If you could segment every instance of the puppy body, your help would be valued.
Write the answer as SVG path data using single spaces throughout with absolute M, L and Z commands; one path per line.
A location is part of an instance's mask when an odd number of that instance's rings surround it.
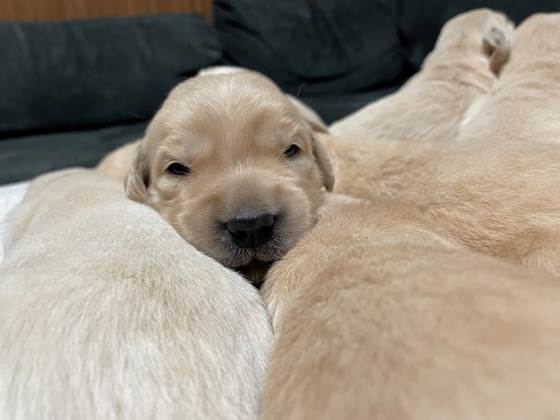
M 119 183 L 90 171 L 70 170 L 40 177 L 32 183 L 23 203 L 11 217 L 7 255 L 0 272 L 0 417 L 4 419 L 184 419 L 251 419 L 257 417 L 258 401 L 271 338 L 269 322 L 256 291 L 240 277 L 198 252 L 179 237 L 153 210 L 127 200 Z
M 401 203 L 388 200 L 374 203 L 335 197 L 325 208 L 317 226 L 268 272 L 263 291 L 264 301 L 273 317 L 277 340 L 268 371 L 268 379 L 262 402 L 262 419 L 451 419 L 555 419 L 560 414 L 560 375 L 556 368 L 560 345 L 558 319 L 560 315 L 560 288 L 554 279 L 474 253 L 434 232 Z
M 548 109 L 547 114 L 554 113 L 556 108 L 550 108 L 550 96 L 554 97 L 558 85 L 549 73 L 548 88 L 526 80 L 522 83 L 517 69 L 520 52 L 530 50 L 526 34 L 534 30 L 523 29 L 527 25 L 535 27 L 535 17 L 519 29 L 512 51 L 512 62 L 505 66 L 494 90 L 484 95 L 466 97 L 478 109 L 475 116 L 471 110 L 464 115 L 465 107 L 456 112 L 456 101 L 442 93 L 432 98 L 425 96 L 418 112 L 436 106 L 449 109 L 453 117 L 447 125 L 420 119 L 418 123 L 408 119 L 405 127 L 413 134 L 417 127 L 431 133 L 429 137 L 413 141 L 410 135 L 401 138 L 403 127 L 399 127 L 399 119 L 382 122 L 371 112 L 369 122 L 370 140 L 358 136 L 339 141 L 326 135 L 319 136 L 334 160 L 336 180 L 335 191 L 362 198 L 375 199 L 388 196 L 402 200 L 403 204 L 416 209 L 421 219 L 443 235 L 457 240 L 476 251 L 526 265 L 542 267 L 555 275 L 560 275 L 560 200 L 556 191 L 560 182 L 560 149 L 552 143 L 557 123 L 544 124 L 537 111 L 527 112 L 518 128 L 512 121 L 512 107 L 518 106 L 522 110 L 527 107 L 527 85 L 534 91 L 532 105 L 536 110 Z M 479 44 L 488 25 L 467 27 L 478 22 L 475 18 L 486 15 L 486 21 L 493 23 L 492 14 L 485 11 L 471 13 L 452 20 L 444 29 L 434 53 L 442 65 L 450 48 L 467 33 L 478 34 Z M 385 113 L 394 113 L 396 105 L 416 98 L 406 87 L 392 98 L 394 102 L 376 105 Z M 428 65 L 414 82 L 418 89 L 428 91 L 438 80 Z M 452 53 L 448 66 L 455 67 L 466 77 L 480 77 L 482 72 L 466 69 L 454 61 Z M 467 86 L 460 79 L 441 84 L 449 89 Z M 449 31 L 461 23 L 458 37 Z M 462 117 L 468 120 L 460 124 Z M 379 138 L 373 133 L 381 133 Z
M 374 200 L 390 197 L 400 199 L 402 205 L 416 210 L 420 219 L 442 235 L 453 238 L 476 251 L 525 265 L 542 267 L 555 275 L 560 275 L 560 198 L 556 192 L 560 183 L 560 149 L 541 143 L 508 142 L 502 143 L 480 142 L 473 147 L 474 143 L 457 143 L 435 150 L 428 145 L 404 145 L 396 143 L 375 143 L 369 146 L 354 145 L 351 149 L 341 147 L 327 137 L 335 163 L 336 192 Z

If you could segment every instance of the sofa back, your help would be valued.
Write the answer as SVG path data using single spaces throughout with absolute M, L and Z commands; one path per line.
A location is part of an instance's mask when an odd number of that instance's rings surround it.
M 24 23 L 10 22 L 0 23 L 0 40 L 2 55 L 0 70 L 0 136 L 35 132 L 58 131 L 141 120 L 151 117 L 171 88 L 203 67 L 215 64 L 220 60 L 222 52 L 215 30 L 204 18 L 192 15 L 170 15 L 162 16 L 103 19 L 61 22 Z

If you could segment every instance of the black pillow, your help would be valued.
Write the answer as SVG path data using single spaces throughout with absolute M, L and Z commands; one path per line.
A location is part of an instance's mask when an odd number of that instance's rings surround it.
M 397 30 L 397 12 L 396 1 L 390 0 L 234 0 L 215 0 L 216 24 L 224 50 L 224 58 L 228 63 L 252 68 L 270 76 L 287 91 L 293 94 L 326 94 L 351 92 L 388 84 L 398 78 L 401 70 L 402 56 Z
M 201 17 L 189 15 L 160 16 L 61 22 L 57 23 L 0 23 L 0 46 L 2 62 L 0 68 L 0 135 L 33 131 L 37 132 L 103 125 L 149 118 L 156 110 L 170 89 L 185 78 L 203 67 L 215 64 L 221 58 L 221 48 L 214 29 Z

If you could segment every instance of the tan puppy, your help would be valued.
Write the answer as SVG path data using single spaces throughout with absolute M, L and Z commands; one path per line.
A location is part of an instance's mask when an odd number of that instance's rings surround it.
M 556 419 L 560 414 L 560 374 L 557 368 L 560 349 L 560 285 L 553 278 L 474 253 L 430 230 L 430 226 L 417 219 L 417 213 L 396 201 L 368 202 L 335 197 L 326 207 L 316 227 L 269 271 L 263 290 L 265 302 L 273 317 L 277 340 L 270 363 L 262 407 L 262 420 L 334 419 L 466 419 Z
M 460 123 L 466 111 L 476 99 L 490 90 L 496 81 L 496 73 L 499 72 L 509 53 L 513 24 L 503 15 L 484 8 L 459 15 L 446 23 L 441 32 L 434 50 L 426 59 L 420 72 L 411 78 L 398 92 L 371 104 L 330 126 L 330 132 L 335 136 L 354 141 L 361 139 L 369 143 L 384 140 L 410 142 L 416 142 L 420 140 L 441 141 L 448 141 L 456 136 Z
M 33 181 L 23 203 L 12 216 L 6 258 L 0 270 L 0 419 L 23 419 L 257 419 L 258 402 L 271 336 L 268 319 L 255 289 L 241 278 L 191 247 L 153 210 L 127 200 L 119 183 L 91 171 L 70 170 L 44 176 Z
M 435 139 L 419 137 L 417 141 L 399 141 L 402 128 L 395 124 L 379 123 L 380 140 L 374 136 L 368 141 L 358 137 L 348 138 L 341 142 L 326 136 L 321 137 L 335 161 L 336 191 L 363 198 L 398 197 L 406 206 L 415 208 L 421 220 L 443 235 L 454 238 L 474 250 L 526 265 L 543 267 L 554 275 L 560 275 L 560 197 L 557 192 L 560 181 L 560 148 L 552 142 L 557 118 L 545 125 L 537 112 L 524 112 L 525 108 L 532 106 L 550 116 L 559 109 L 551 107 L 549 98 L 560 92 L 559 79 L 552 73 L 543 72 L 539 83 L 534 84 L 531 73 L 525 71 L 525 83 L 517 71 L 511 88 L 506 83 L 518 65 L 516 60 L 503 69 L 503 79 L 496 84 L 496 90 L 482 98 L 483 108 L 476 104 L 477 114 L 462 126 L 458 123 L 460 114 L 453 120 L 455 125 L 429 127 L 423 122 L 408 121 L 408 129 L 413 134 L 417 128 L 435 133 Z M 540 51 L 540 39 L 532 35 L 536 31 L 524 29 L 525 25 L 534 26 L 539 18 L 534 18 L 520 28 L 516 39 L 525 51 Z M 517 103 L 523 112 L 522 123 L 514 131 L 509 129 L 512 109 Z M 440 37 L 446 37 L 454 23 L 469 22 L 469 16 L 479 16 L 479 11 L 452 20 Z M 454 100 L 442 95 L 438 106 L 453 109 Z M 517 84 L 533 90 L 531 105 L 527 104 L 527 89 L 516 89 Z M 409 91 L 403 90 L 393 98 L 405 101 Z M 560 40 L 560 29 L 556 34 L 546 25 L 548 35 Z M 529 57 L 526 52 L 525 62 L 538 62 L 537 56 Z M 397 109 L 387 104 L 379 109 L 393 112 Z M 446 143 L 438 136 L 446 131 L 449 136 Z M 476 72 L 469 76 L 469 70 L 463 69 L 466 77 L 478 77 Z M 460 90 L 464 83 L 458 78 L 455 83 Z M 392 130 L 396 141 L 386 140 Z M 425 80 L 419 75 L 416 89 L 421 90 L 420 80 Z M 513 57 L 520 54 L 514 45 Z M 420 107 L 430 108 L 425 100 Z M 446 86 L 451 90 L 454 84 L 450 81 Z M 442 45 L 454 45 L 450 40 Z
M 200 76 L 186 81 L 173 90 L 148 128 L 126 182 L 126 191 L 129 198 L 154 208 L 172 225 L 183 238 L 200 250 L 225 265 L 243 272 L 258 273 L 285 254 L 314 223 L 317 209 L 321 202 L 323 186 L 331 190 L 334 181 L 329 160 L 299 111 L 271 81 L 255 73 L 245 71 L 236 73 Z

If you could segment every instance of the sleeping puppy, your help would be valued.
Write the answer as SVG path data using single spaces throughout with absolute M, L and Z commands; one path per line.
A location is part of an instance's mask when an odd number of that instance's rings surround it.
M 270 325 L 256 290 L 241 278 L 191 247 L 153 210 L 126 199 L 119 183 L 92 171 L 68 170 L 40 177 L 32 182 L 23 203 L 11 216 L 7 255 L 0 269 L 0 419 L 172 419 L 256 419 L 260 392 L 271 341 Z
M 249 71 L 212 74 L 195 77 L 181 84 L 173 90 L 148 127 L 145 137 L 138 146 L 136 156 L 126 180 L 126 193 L 132 200 L 148 205 L 160 213 L 184 239 L 201 251 L 228 267 L 241 271 L 257 284 L 269 265 L 283 256 L 314 223 L 317 209 L 321 202 L 323 186 L 330 190 L 334 183 L 330 162 L 322 147 L 315 139 L 313 129 L 299 109 L 268 78 Z
M 560 285 L 556 279 L 471 252 L 456 242 L 431 230 L 431 226 L 418 219 L 418 213 L 397 200 L 381 200 L 376 203 L 334 196 L 325 207 L 315 228 L 269 271 L 262 292 L 267 307 L 272 316 L 277 339 L 270 361 L 261 412 L 262 420 L 347 419 L 481 419 L 556 419 L 560 413 L 560 375 L 557 368 L 560 351 Z
M 372 133 L 369 140 L 358 136 L 337 140 L 327 135 L 318 135 L 333 159 L 336 179 L 335 192 L 375 200 L 385 197 L 398 198 L 405 205 L 416 209 L 420 218 L 440 234 L 452 237 L 475 251 L 502 258 L 514 263 L 543 268 L 560 277 L 560 197 L 556 192 L 560 183 L 560 147 L 554 143 L 554 131 L 559 138 L 557 107 L 551 105 L 559 90 L 557 72 L 546 72 L 547 65 L 541 69 L 541 80 L 534 82 L 534 72 L 524 71 L 525 81 L 521 77 L 519 60 L 531 69 L 531 63 L 541 63 L 543 35 L 536 32 L 539 18 L 532 18 L 518 29 L 511 60 L 504 68 L 494 90 L 465 98 L 459 112 L 453 112 L 456 100 L 449 96 L 426 97 L 420 108 L 426 110 L 433 106 L 447 108 L 451 125 L 425 125 L 427 119 L 408 120 L 405 125 L 410 134 L 402 140 L 403 127 L 395 123 L 404 122 L 403 118 L 382 122 L 372 115 L 370 129 L 379 128 L 380 138 Z M 484 37 L 476 18 L 482 13 L 490 23 L 496 15 L 486 12 L 472 12 L 454 19 L 446 25 L 432 57 L 441 57 L 440 67 L 444 68 L 444 55 L 436 50 L 444 44 L 448 52 L 453 45 L 459 50 L 466 42 L 476 38 L 479 43 L 479 56 L 484 54 Z M 458 91 L 465 88 L 465 80 L 479 78 L 481 72 L 450 60 L 446 68 L 456 70 L 461 76 L 442 84 L 452 91 L 454 85 Z M 438 80 L 432 70 L 423 70 L 414 83 L 416 91 L 428 90 Z M 394 102 L 377 105 L 380 112 L 390 113 L 395 111 L 394 104 L 411 99 L 410 90 L 404 89 L 394 96 Z M 560 29 L 556 34 L 551 25 L 541 25 L 547 36 L 560 40 Z M 479 106 L 476 115 L 468 117 L 470 110 L 463 110 L 470 100 L 470 106 Z M 413 139 L 417 129 L 435 134 Z M 458 23 L 460 36 L 452 37 L 450 31 Z M 467 23 L 472 24 L 469 36 L 461 34 L 469 33 Z M 527 51 L 536 51 L 532 58 Z M 481 26 L 485 31 L 491 23 Z M 548 117 L 545 123 L 540 113 Z M 482 107 L 476 104 L 482 98 Z M 524 61 L 518 57 L 525 53 Z M 461 124 L 463 118 L 471 119 Z M 519 107 L 520 115 L 514 108 Z

